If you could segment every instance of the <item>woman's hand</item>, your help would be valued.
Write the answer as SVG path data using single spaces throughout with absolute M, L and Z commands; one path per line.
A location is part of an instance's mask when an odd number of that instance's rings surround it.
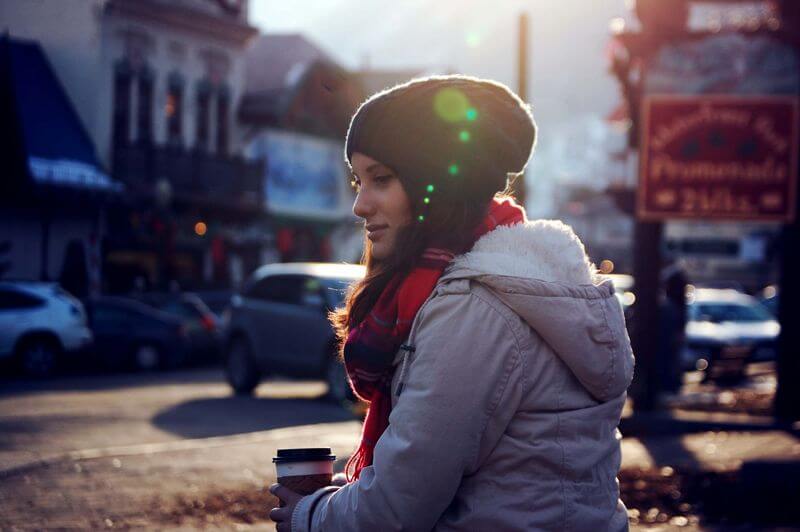
M 295 506 L 303 496 L 277 483 L 270 486 L 269 491 L 283 502 L 286 506 L 273 508 L 269 514 L 270 519 L 276 522 L 276 528 L 277 532 L 291 532 L 291 519 Z

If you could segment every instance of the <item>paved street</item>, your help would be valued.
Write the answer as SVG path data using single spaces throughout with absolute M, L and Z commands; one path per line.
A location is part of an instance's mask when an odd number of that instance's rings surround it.
M 167 373 L 104 375 L 68 377 L 50 381 L 0 381 L 0 431 L 5 435 L 0 450 L 0 469 L 5 470 L 71 453 L 74 457 L 127 448 L 131 452 L 138 446 L 150 445 L 150 449 L 165 449 L 179 441 L 241 435 L 285 427 L 353 420 L 351 413 L 322 399 L 326 386 L 319 382 L 270 381 L 262 384 L 254 398 L 233 397 L 220 369 L 203 369 Z
M 253 398 L 233 397 L 219 370 L 190 370 L 170 373 L 69 377 L 48 381 L 0 381 L 0 430 L 3 434 L 0 453 L 0 529 L 151 527 L 162 528 L 194 526 L 230 528 L 230 512 L 236 509 L 225 497 L 259 502 L 266 509 L 270 496 L 261 489 L 273 481 L 271 458 L 278 447 L 330 445 L 342 457 L 354 447 L 361 426 L 351 412 L 320 399 L 326 385 L 316 382 L 273 381 L 262 384 Z M 217 501 L 219 507 L 202 508 Z
M 273 501 L 263 488 L 274 480 L 271 458 L 279 447 L 331 446 L 338 457 L 347 457 L 357 443 L 361 423 L 349 411 L 323 401 L 324 383 L 271 380 L 260 385 L 254 398 L 232 397 L 219 370 L 203 369 L 167 373 L 65 377 L 43 382 L 0 380 L 0 530 L 131 528 L 184 529 L 272 529 L 265 510 Z M 627 435 L 623 440 L 623 471 L 698 470 L 719 472 L 734 471 L 747 461 L 800 459 L 800 446 L 794 434 L 769 428 L 752 415 L 747 422 L 754 427 L 746 432 L 732 428 L 707 428 L 684 434 Z M 705 416 L 703 422 L 739 423 L 738 417 Z M 693 423 L 699 413 L 673 413 Z M 688 520 L 678 529 L 696 529 L 696 522 Z M 703 387 L 690 388 L 690 393 L 704 395 Z

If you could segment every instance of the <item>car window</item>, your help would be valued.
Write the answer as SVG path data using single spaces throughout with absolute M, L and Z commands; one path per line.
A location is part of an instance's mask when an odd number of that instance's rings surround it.
M 13 310 L 32 309 L 44 305 L 44 300 L 31 294 L 24 293 L 18 290 L 2 288 L 0 291 L 0 310 Z
M 187 301 L 168 301 L 158 306 L 159 309 L 165 312 L 184 318 L 197 318 L 201 313 L 197 308 Z
M 702 319 L 717 322 L 753 322 L 766 321 L 774 318 L 763 307 L 729 303 L 698 303 L 690 306 L 690 315 L 691 319 L 696 320 Z
M 354 281 L 353 279 L 326 279 L 323 284 L 323 288 L 330 306 L 333 308 L 343 305 L 347 291 Z
M 264 278 L 251 287 L 245 296 L 265 301 L 295 304 L 301 303 L 307 277 L 298 275 L 277 275 Z

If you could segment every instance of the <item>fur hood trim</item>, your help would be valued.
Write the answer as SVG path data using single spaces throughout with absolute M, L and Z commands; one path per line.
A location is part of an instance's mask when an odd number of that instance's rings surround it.
M 596 269 L 587 256 L 584 246 L 571 227 L 558 220 L 534 220 L 511 226 L 501 226 L 480 238 L 469 252 L 455 258 L 449 269 L 454 270 L 465 269 L 490 275 L 499 275 L 526 278 L 571 285 L 595 284 L 599 281 Z

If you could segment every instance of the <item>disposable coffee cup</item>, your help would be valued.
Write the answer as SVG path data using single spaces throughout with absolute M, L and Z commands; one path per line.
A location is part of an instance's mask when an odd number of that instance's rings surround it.
M 331 452 L 331 448 L 297 448 L 293 449 L 278 449 L 277 456 L 272 459 L 276 467 L 278 483 L 302 495 L 308 495 L 323 487 L 331 485 L 333 473 L 333 465 L 336 458 Z

